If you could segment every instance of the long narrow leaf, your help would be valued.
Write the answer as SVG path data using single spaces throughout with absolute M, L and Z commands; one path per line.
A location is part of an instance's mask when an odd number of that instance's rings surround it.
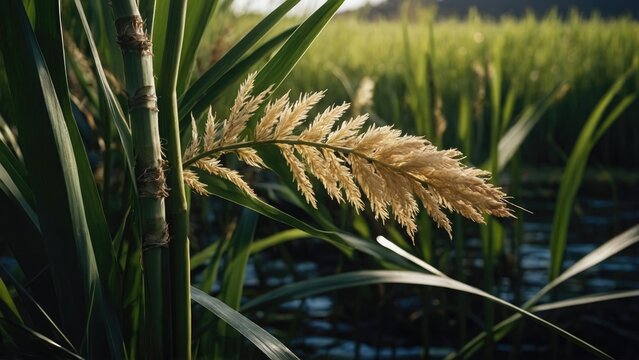
M 180 118 L 184 119 L 192 112 L 196 112 L 196 104 L 201 103 L 204 96 L 204 109 L 212 102 L 207 99 L 207 93 L 216 88 L 215 84 L 245 55 L 273 26 L 277 24 L 287 12 L 301 0 L 287 0 L 262 20 L 250 31 L 232 48 L 212 67 L 201 76 L 185 93 L 180 99 Z
M 218 298 L 235 310 L 239 309 L 244 283 L 244 277 L 249 256 L 250 246 L 253 241 L 255 230 L 260 215 L 248 209 L 244 208 L 237 226 L 230 241 L 230 246 L 227 252 L 227 263 L 225 267 L 222 283 L 222 288 Z M 234 333 L 230 332 L 225 323 L 220 323 L 214 336 L 214 338 L 223 340 L 216 348 L 217 357 L 226 359 L 239 358 L 239 347 L 241 343 L 240 338 Z
M 272 235 L 262 239 L 257 240 L 251 244 L 250 251 L 251 254 L 257 253 L 269 248 L 285 242 L 310 237 L 310 235 L 303 231 L 298 229 L 290 229 Z M 192 270 L 202 265 L 210 259 L 217 251 L 219 243 L 215 242 L 192 256 L 190 262 L 191 268 Z
M 633 298 L 639 297 L 639 290 L 626 291 L 603 294 L 593 294 L 579 297 L 536 306 L 531 309 L 532 312 L 540 312 L 561 309 L 578 306 L 589 305 L 609 301 Z
M 35 210 L 33 209 L 34 197 L 25 177 L 23 166 L 13 156 L 5 143 L 0 143 L 0 184 L 8 197 L 18 205 L 29 219 L 34 228 L 39 231 L 39 222 Z
M 191 287 L 191 295 L 193 300 L 220 318 L 238 331 L 256 346 L 270 359 L 276 360 L 299 359 L 289 349 L 278 340 L 263 329 L 244 316 L 221 301 L 209 295 L 194 287 Z
M 284 212 L 262 201 L 247 196 L 240 190 L 234 186 L 220 179 L 207 174 L 203 172 L 198 172 L 198 178 L 207 185 L 207 190 L 213 194 L 222 198 L 253 210 L 263 215 L 272 219 L 303 231 L 314 237 L 327 241 L 333 245 L 350 253 L 355 249 L 387 263 L 406 269 L 413 270 L 420 270 L 421 268 L 411 262 L 371 241 L 366 241 L 350 235 L 333 230 L 320 230 L 291 215 Z
M 273 85 L 277 88 L 290 72 L 299 60 L 342 4 L 344 0 L 327 0 L 324 4 L 309 17 L 291 36 L 276 55 L 269 61 L 265 67 L 261 69 L 255 80 L 255 92 L 258 93 Z
M 77 351 L 58 326 L 47 313 L 33 298 L 26 289 L 9 274 L 4 267 L 0 266 L 0 274 L 4 278 L 10 281 L 23 301 L 25 308 L 29 310 L 29 314 L 32 319 L 36 319 L 37 322 L 41 324 L 45 324 L 48 328 L 55 336 L 59 341 L 64 343 L 67 348 L 75 352 Z
M 56 283 L 56 292 L 65 322 L 64 327 L 72 342 L 80 344 L 84 336 L 86 325 L 99 318 L 91 318 L 90 308 L 95 304 L 104 326 L 109 327 L 110 321 L 104 317 L 105 304 L 101 292 L 100 282 L 82 195 L 82 190 L 72 143 L 61 106 L 57 98 L 55 88 L 21 1 L 12 0 L 0 2 L 0 9 L 11 21 L 0 21 L 0 42 L 15 108 L 16 121 L 20 131 L 20 140 L 31 184 L 38 205 L 37 210 L 41 228 L 45 239 L 53 276 Z M 92 344 L 98 344 L 107 338 L 110 345 L 117 341 L 118 334 L 99 326 L 102 331 L 91 332 L 92 339 L 101 339 Z M 112 354 L 118 356 L 117 348 L 111 348 Z M 97 351 L 93 346 L 88 352 Z
M 632 67 L 617 80 L 600 100 L 590 115 L 582 129 L 570 156 L 561 181 L 556 204 L 550 241 L 551 259 L 549 276 L 551 280 L 558 276 L 560 272 L 567 240 L 568 229 L 574 201 L 581 183 L 590 152 L 594 146 L 593 137 L 598 131 L 599 125 L 606 109 L 613 99 L 622 88 L 628 78 L 636 68 Z M 604 121 L 605 128 L 609 126 L 621 115 L 621 111 L 627 107 L 629 100 L 623 100 L 620 106 L 610 114 L 615 116 Z
M 4 317 L 8 319 L 17 323 L 23 323 L 22 318 L 11 295 L 9 290 L 4 282 L 0 276 L 0 317 Z
M 639 225 L 636 225 L 617 236 L 611 239 L 578 261 L 551 282 L 545 286 L 522 306 L 526 310 L 543 298 L 543 296 L 562 283 L 580 273 L 595 266 L 621 251 L 639 242 Z M 486 336 L 486 332 L 482 332 L 463 346 L 457 353 L 450 354 L 446 359 L 461 358 L 468 358 L 482 346 Z M 513 320 L 508 319 L 495 326 L 495 339 L 497 340 L 502 338 L 514 328 L 513 323 L 520 318 L 518 317 Z
M 192 1 L 188 2 L 183 42 L 177 86 L 177 93 L 179 97 L 190 83 L 198 48 L 203 38 L 204 32 L 214 13 L 219 0 L 212 0 L 208 1 Z
M 561 92 L 564 85 L 560 83 L 554 87 L 551 91 L 540 100 L 526 109 L 519 117 L 517 121 L 503 136 L 499 141 L 498 146 L 498 164 L 497 168 L 500 172 L 504 168 L 519 149 L 528 135 L 541 118 L 542 116 L 553 103 L 558 93 Z
M 0 324 L 10 335 L 22 351 L 22 355 L 27 357 L 38 358 L 73 359 L 83 360 L 83 357 L 61 346 L 52 340 L 32 329 L 24 325 L 9 321 L 0 316 Z
M 110 233 L 90 164 L 73 114 L 67 81 L 66 62 L 62 40 L 62 28 L 59 1 L 47 1 L 43 2 L 36 2 L 36 12 L 40 15 L 36 16 L 36 33 L 40 44 L 44 44 L 42 49 L 44 57 L 48 61 L 47 66 L 51 76 L 66 125 L 77 169 L 87 223 L 95 253 L 97 266 L 105 287 L 109 291 L 111 296 L 118 299 L 121 293 L 120 286 L 121 282 L 111 241 Z
M 508 308 L 562 336 L 598 356 L 602 358 L 611 358 L 610 356 L 587 342 L 555 325 L 525 310 L 481 290 L 455 280 L 439 276 L 408 271 L 374 270 L 372 271 L 359 271 L 323 277 L 286 285 L 250 301 L 243 307 L 243 311 L 253 310 L 258 307 L 262 307 L 268 304 L 279 303 L 320 293 L 357 286 L 387 283 L 396 283 L 440 287 L 472 294 L 482 297 L 490 301 Z
M 128 173 L 132 181 L 132 185 L 135 189 L 137 183 L 134 171 L 134 157 L 131 130 L 119 104 L 109 85 L 101 63 L 100 57 L 98 52 L 80 0 L 75 0 L 75 9 L 80 19 L 86 35 L 89 46 L 90 54 L 96 70 L 99 89 L 107 103 L 108 108 L 113 121 L 116 126 L 124 152 L 126 162 L 128 166 Z

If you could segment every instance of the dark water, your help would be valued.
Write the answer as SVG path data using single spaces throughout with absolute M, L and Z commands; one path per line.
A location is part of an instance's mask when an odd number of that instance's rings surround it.
M 428 333 L 428 352 L 431 358 L 442 358 L 462 344 L 457 314 L 459 295 L 440 289 L 426 290 L 409 286 L 388 284 L 343 290 L 286 303 L 256 314 L 255 321 L 271 331 L 303 359 L 419 359 L 423 354 L 423 337 Z M 549 242 L 556 184 L 538 184 L 534 190 L 520 195 L 519 204 L 534 212 L 523 219 L 523 235 L 520 246 L 515 246 L 513 226 L 506 224 L 505 254 L 496 270 L 496 295 L 508 301 L 521 304 L 548 283 L 548 270 L 550 259 Z M 565 256 L 564 269 L 595 249 L 609 239 L 639 222 L 639 192 L 633 186 L 601 190 L 598 184 L 585 184 L 576 203 Z M 256 261 L 251 260 L 247 272 L 245 295 L 249 297 L 291 282 L 352 270 L 376 267 L 363 256 L 352 260 L 345 259 L 331 247 L 319 241 L 304 240 L 294 242 L 279 250 L 267 251 Z M 639 301 L 634 298 L 540 313 L 545 318 L 572 332 L 618 358 L 632 358 L 639 348 Z M 584 295 L 623 290 L 639 289 L 639 246 L 634 246 L 571 279 L 552 292 L 552 296 L 542 301 L 567 299 Z M 495 358 L 507 358 L 516 350 L 515 358 L 538 358 L 555 354 L 560 358 L 587 358 L 591 356 L 563 340 L 552 336 L 549 331 L 528 321 L 519 336 L 511 335 L 497 344 Z M 465 240 L 467 282 L 480 288 L 482 275 L 481 242 L 472 232 Z M 467 320 L 466 340 L 483 330 L 483 301 L 469 295 L 466 299 L 470 315 Z M 443 242 L 439 254 L 439 263 L 449 267 L 443 270 L 457 278 L 453 269 L 454 245 Z M 513 313 L 496 305 L 498 321 Z M 477 358 L 485 356 L 479 351 Z

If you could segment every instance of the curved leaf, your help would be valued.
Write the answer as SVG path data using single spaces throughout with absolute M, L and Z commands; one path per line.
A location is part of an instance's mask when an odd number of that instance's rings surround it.
M 36 2 L 36 34 L 47 64 L 66 125 L 68 136 L 73 152 L 81 189 L 87 224 L 91 237 L 91 241 L 95 251 L 96 263 L 104 285 L 114 298 L 119 298 L 121 292 L 120 287 L 121 282 L 111 241 L 110 233 L 90 164 L 72 111 L 67 80 L 66 61 L 63 46 L 60 1 L 47 1 L 45 2 Z
M 271 304 L 309 296 L 319 293 L 357 286 L 387 283 L 394 283 L 440 287 L 476 295 L 495 303 L 506 307 L 562 336 L 601 358 L 611 359 L 611 357 L 599 349 L 585 341 L 561 328 L 523 309 L 474 287 L 452 279 L 439 276 L 408 271 L 374 270 L 372 271 L 359 271 L 317 278 L 283 286 L 275 290 L 251 300 L 243 306 L 242 311 L 248 311 Z
M 32 320 L 37 319 L 38 323 L 48 327 L 52 334 L 53 334 L 61 341 L 65 343 L 65 346 L 74 351 L 77 351 L 64 334 L 46 312 L 20 283 L 18 283 L 4 267 L 0 265 L 0 274 L 12 284 L 21 298 L 22 298 Z
M 249 70 L 264 57 L 275 49 L 278 45 L 289 37 L 296 29 L 297 29 L 297 25 L 284 31 L 266 42 L 240 61 L 216 81 L 207 92 L 197 103 L 191 112 L 199 114 L 206 110 L 226 89 L 242 77 L 246 75 Z M 182 144 L 188 144 L 191 136 L 191 122 L 186 120 L 190 113 L 184 107 L 180 107 L 180 113 L 179 117 L 181 122 Z M 205 117 L 200 117 L 198 124 L 199 126 Z
M 517 121 L 499 140 L 497 153 L 498 159 L 498 163 L 497 168 L 499 171 L 503 170 L 510 160 L 517 152 L 528 135 L 541 118 L 542 116 L 555 101 L 557 95 L 563 91 L 564 83 L 559 83 L 547 94 L 540 100 L 534 104 L 526 108 Z M 482 168 L 487 168 L 489 164 L 485 164 Z
M 241 314 L 219 300 L 194 287 L 191 287 L 191 295 L 193 300 L 220 318 L 238 331 L 256 346 L 270 359 L 286 360 L 291 359 L 300 359 L 278 340 L 263 329 Z
M 196 59 L 197 51 L 203 38 L 204 32 L 214 13 L 220 0 L 212 0 L 208 1 L 189 1 L 186 15 L 185 28 L 177 84 L 177 93 L 179 97 L 190 83 Z
M 273 26 L 277 24 L 290 9 L 297 4 L 301 0 L 287 0 L 262 20 L 250 31 L 233 47 L 215 64 L 200 77 L 180 98 L 180 118 L 184 120 L 191 112 L 200 113 L 195 109 L 206 109 L 211 103 L 211 97 L 208 93 L 218 87 L 215 84 L 259 41 Z
M 603 96 L 593 110 L 584 125 L 572 150 L 562 177 L 556 203 L 552 226 L 550 241 L 551 259 L 549 276 L 551 280 L 557 277 L 560 273 L 567 240 L 568 229 L 575 199 L 580 186 L 590 153 L 599 137 L 621 114 L 634 98 L 623 99 L 600 126 L 600 123 L 605 111 L 614 98 L 621 90 L 626 81 L 636 68 L 633 66 L 618 79 Z
M 297 239 L 311 237 L 305 232 L 298 229 L 290 229 L 272 235 L 262 239 L 259 239 L 252 243 L 250 249 L 250 253 L 252 254 L 260 252 L 266 249 L 288 241 L 296 240 Z M 215 242 L 191 257 L 190 264 L 191 270 L 192 270 L 202 265 L 215 254 L 220 243 Z
M 87 324 L 102 324 L 91 335 L 91 339 L 109 339 L 113 356 L 117 356 L 119 348 L 114 344 L 121 343 L 121 338 L 111 325 L 102 291 L 82 192 L 81 179 L 76 161 L 74 146 L 61 105 L 56 95 L 56 90 L 21 1 L 13 0 L 0 2 L 0 9 L 11 21 L 0 21 L 0 44 L 15 108 L 15 114 L 21 137 L 21 143 L 30 183 L 36 199 L 38 217 L 48 253 L 59 305 L 65 321 L 65 330 L 73 343 L 80 344 L 83 340 Z M 44 16 L 59 16 L 59 12 L 38 14 Z M 93 305 L 99 315 L 91 317 Z M 87 349 L 90 354 L 98 348 Z
M 342 4 L 344 0 L 328 0 L 317 10 L 296 30 L 273 58 L 269 61 L 265 67 L 261 69 L 255 80 L 255 93 L 259 93 L 274 84 L 276 89 L 290 72 L 313 42 L 325 26 Z
M 77 354 L 61 346 L 52 340 L 25 325 L 12 322 L 4 318 L 0 317 L 0 323 L 3 328 L 22 351 L 22 356 L 32 356 L 36 358 L 76 359 L 82 360 L 83 358 Z
M 639 242 L 639 225 L 636 225 L 610 240 L 605 243 L 582 258 L 544 287 L 522 306 L 525 310 L 529 308 L 540 300 L 549 292 L 556 287 L 570 278 L 598 264 L 626 248 Z M 459 351 L 448 356 L 447 359 L 460 358 L 468 358 L 482 346 L 486 336 L 486 332 L 482 332 L 465 344 Z M 494 328 L 495 341 L 502 338 L 513 329 L 513 323 L 520 318 L 518 316 L 514 319 L 507 319 L 498 324 Z
M 75 8 L 80 19 L 86 35 L 89 46 L 90 54 L 96 70 L 98 86 L 102 96 L 107 103 L 108 108 L 118 132 L 124 153 L 126 162 L 128 166 L 128 173 L 131 179 L 132 186 L 135 188 L 137 183 L 134 171 L 134 159 L 132 137 L 131 130 L 119 104 L 109 85 L 101 63 L 98 51 L 89 26 L 80 0 L 75 0 Z
M 198 170 L 198 176 L 201 181 L 207 185 L 207 190 L 213 194 L 227 200 L 251 209 L 259 213 L 272 219 L 303 231 L 310 235 L 326 241 L 337 247 L 348 254 L 352 253 L 352 249 L 356 249 L 390 265 L 404 269 L 415 270 L 420 270 L 421 268 L 413 263 L 373 242 L 360 239 L 354 236 L 336 231 L 334 229 L 326 230 L 322 230 L 314 227 L 297 218 L 274 207 L 260 200 L 248 196 L 233 185 L 218 178 Z

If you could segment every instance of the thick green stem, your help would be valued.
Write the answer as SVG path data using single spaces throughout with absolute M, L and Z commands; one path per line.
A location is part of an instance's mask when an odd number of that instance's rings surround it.
M 165 143 L 166 156 L 168 161 L 167 180 L 170 189 L 170 194 L 167 200 L 167 218 L 169 225 L 171 242 L 169 246 L 170 272 L 169 278 L 171 291 L 167 298 L 171 299 L 171 317 L 172 321 L 171 338 L 173 358 L 186 359 L 191 359 L 190 258 L 188 236 L 188 222 L 187 204 L 183 180 L 178 110 L 176 90 L 178 74 L 183 38 L 187 4 L 187 0 L 172 0 L 169 5 L 169 18 L 166 27 L 171 30 L 166 32 L 162 64 L 162 73 L 158 75 L 158 91 L 160 95 L 160 108 L 164 110 L 160 113 L 160 134 Z
M 144 326 L 146 335 L 143 343 L 145 350 L 145 358 L 162 359 L 164 354 L 163 347 L 164 321 L 166 313 L 164 306 L 164 288 L 162 250 L 168 242 L 168 228 L 165 219 L 164 199 L 167 195 L 158 124 L 158 111 L 153 72 L 152 53 L 152 45 L 146 31 L 135 0 L 113 0 L 113 7 L 118 40 L 122 53 L 125 69 L 126 90 L 129 97 L 129 116 L 131 124 L 136 160 L 135 171 L 137 179 L 137 210 L 143 246 L 143 255 L 145 306 Z

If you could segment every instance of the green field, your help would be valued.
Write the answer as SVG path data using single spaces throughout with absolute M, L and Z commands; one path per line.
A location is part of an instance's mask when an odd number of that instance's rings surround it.
M 517 115 L 528 105 L 536 102 L 563 80 L 569 87 L 569 91 L 549 111 L 527 142 L 540 152 L 528 151 L 522 155 L 534 165 L 562 165 L 565 153 L 569 150 L 593 106 L 607 90 L 610 85 L 639 59 L 639 22 L 629 19 L 584 18 L 576 15 L 564 20 L 551 15 L 541 19 L 530 16 L 523 19 L 505 18 L 498 20 L 487 20 L 472 14 L 467 20 L 441 20 L 430 22 L 430 14 L 425 12 L 407 23 L 397 20 L 366 21 L 351 17 L 338 17 L 332 21 L 294 70 L 286 83 L 286 88 L 303 91 L 329 89 L 327 103 L 352 101 L 351 94 L 363 77 L 371 77 L 376 83 L 374 101 L 371 108 L 384 122 L 398 124 L 408 131 L 414 130 L 415 115 L 407 104 L 413 95 L 407 80 L 413 77 L 419 82 L 434 81 L 436 93 L 443 101 L 443 114 L 448 122 L 445 146 L 458 146 L 454 136 L 458 125 L 460 100 L 466 96 L 482 113 L 473 115 L 477 121 L 488 121 L 491 113 L 489 67 L 501 62 L 502 98 L 514 96 L 513 116 Z M 639 164 L 639 127 L 636 122 L 639 108 L 636 103 L 610 131 L 593 157 L 606 165 L 636 168 Z M 622 94 L 634 93 L 639 85 L 639 77 L 636 72 L 623 89 Z M 425 71 L 425 56 L 432 58 L 432 78 Z M 406 39 L 410 45 L 407 56 Z M 403 29 L 407 28 L 408 40 Z

